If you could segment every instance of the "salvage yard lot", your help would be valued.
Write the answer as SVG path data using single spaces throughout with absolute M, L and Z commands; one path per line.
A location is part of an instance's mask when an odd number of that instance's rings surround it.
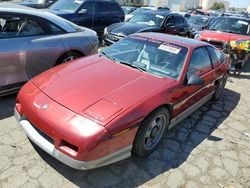
M 158 149 L 148 157 L 144 159 L 137 157 L 130 158 L 109 166 L 87 171 L 80 171 L 72 169 L 57 161 L 41 150 L 31 144 L 13 117 L 13 111 L 15 100 L 15 95 L 0 98 L 0 187 L 93 187 L 174 187 L 211 187 L 218 188 L 230 186 L 237 188 L 244 187 L 250 187 L 250 97 L 250 64 L 247 64 L 242 74 L 237 77 L 230 77 L 220 101 L 211 101 L 198 110 L 166 134 Z

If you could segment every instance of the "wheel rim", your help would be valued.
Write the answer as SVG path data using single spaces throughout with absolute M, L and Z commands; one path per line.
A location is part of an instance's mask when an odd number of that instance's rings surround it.
M 76 56 L 69 56 L 65 58 L 62 62 L 63 63 L 65 63 L 73 60 L 76 59 Z
M 218 99 L 224 89 L 226 83 L 227 77 L 228 76 L 224 76 L 219 83 L 217 87 L 216 94 L 216 96 Z
M 166 123 L 166 117 L 163 115 L 158 115 L 152 120 L 146 132 L 144 142 L 144 147 L 146 150 L 150 150 L 156 146 L 159 142 L 165 129 Z

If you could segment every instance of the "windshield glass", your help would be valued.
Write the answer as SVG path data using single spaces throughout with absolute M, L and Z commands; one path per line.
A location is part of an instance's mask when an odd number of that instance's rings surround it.
M 80 7 L 84 0 L 59 0 L 53 4 L 49 7 L 49 9 L 62 11 L 65 12 L 73 13 Z
M 136 15 L 129 20 L 130 23 L 145 24 L 151 26 L 160 26 L 163 21 L 164 17 L 164 16 L 158 14 L 148 13 L 143 12 L 141 13 L 140 13 Z
M 249 21 L 241 19 L 235 18 L 221 18 L 219 19 L 215 19 L 209 27 L 208 29 L 211 30 L 213 30 L 225 32 L 238 34 L 245 35 L 249 35 L 250 33 L 250 26 Z
M 126 38 L 114 44 L 108 48 L 104 49 L 101 53 L 105 54 L 105 56 L 119 63 L 143 70 L 153 75 L 163 77 L 167 77 L 172 78 L 177 80 L 179 77 L 184 63 L 187 55 L 188 49 L 185 47 L 175 44 L 154 39 L 134 35 Z
M 188 18 L 188 23 L 199 25 L 206 25 L 208 21 L 208 17 L 199 17 L 193 16 Z
M 143 11 L 148 10 L 144 8 L 139 8 L 137 9 L 130 14 L 135 15 L 142 12 Z

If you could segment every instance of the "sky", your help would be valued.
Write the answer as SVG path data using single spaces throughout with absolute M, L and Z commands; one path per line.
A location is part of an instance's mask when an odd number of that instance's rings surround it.
M 250 0 L 228 0 L 230 3 L 230 7 L 244 8 L 248 8 L 246 7 L 250 6 Z

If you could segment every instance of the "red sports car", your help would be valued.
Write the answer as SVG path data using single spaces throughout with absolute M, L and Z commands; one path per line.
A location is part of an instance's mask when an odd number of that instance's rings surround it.
M 218 99 L 223 91 L 228 75 L 229 67 L 227 58 L 220 51 L 206 43 L 191 39 L 171 35 L 152 33 L 141 33 L 132 35 L 103 50 L 98 54 L 55 67 L 29 81 L 20 91 L 18 95 L 15 110 L 15 116 L 28 137 L 37 145 L 52 156 L 64 163 L 76 169 L 90 169 L 116 162 L 130 156 L 131 152 L 140 156 L 145 156 L 153 151 L 160 142 L 164 133 L 193 112 L 211 98 Z

